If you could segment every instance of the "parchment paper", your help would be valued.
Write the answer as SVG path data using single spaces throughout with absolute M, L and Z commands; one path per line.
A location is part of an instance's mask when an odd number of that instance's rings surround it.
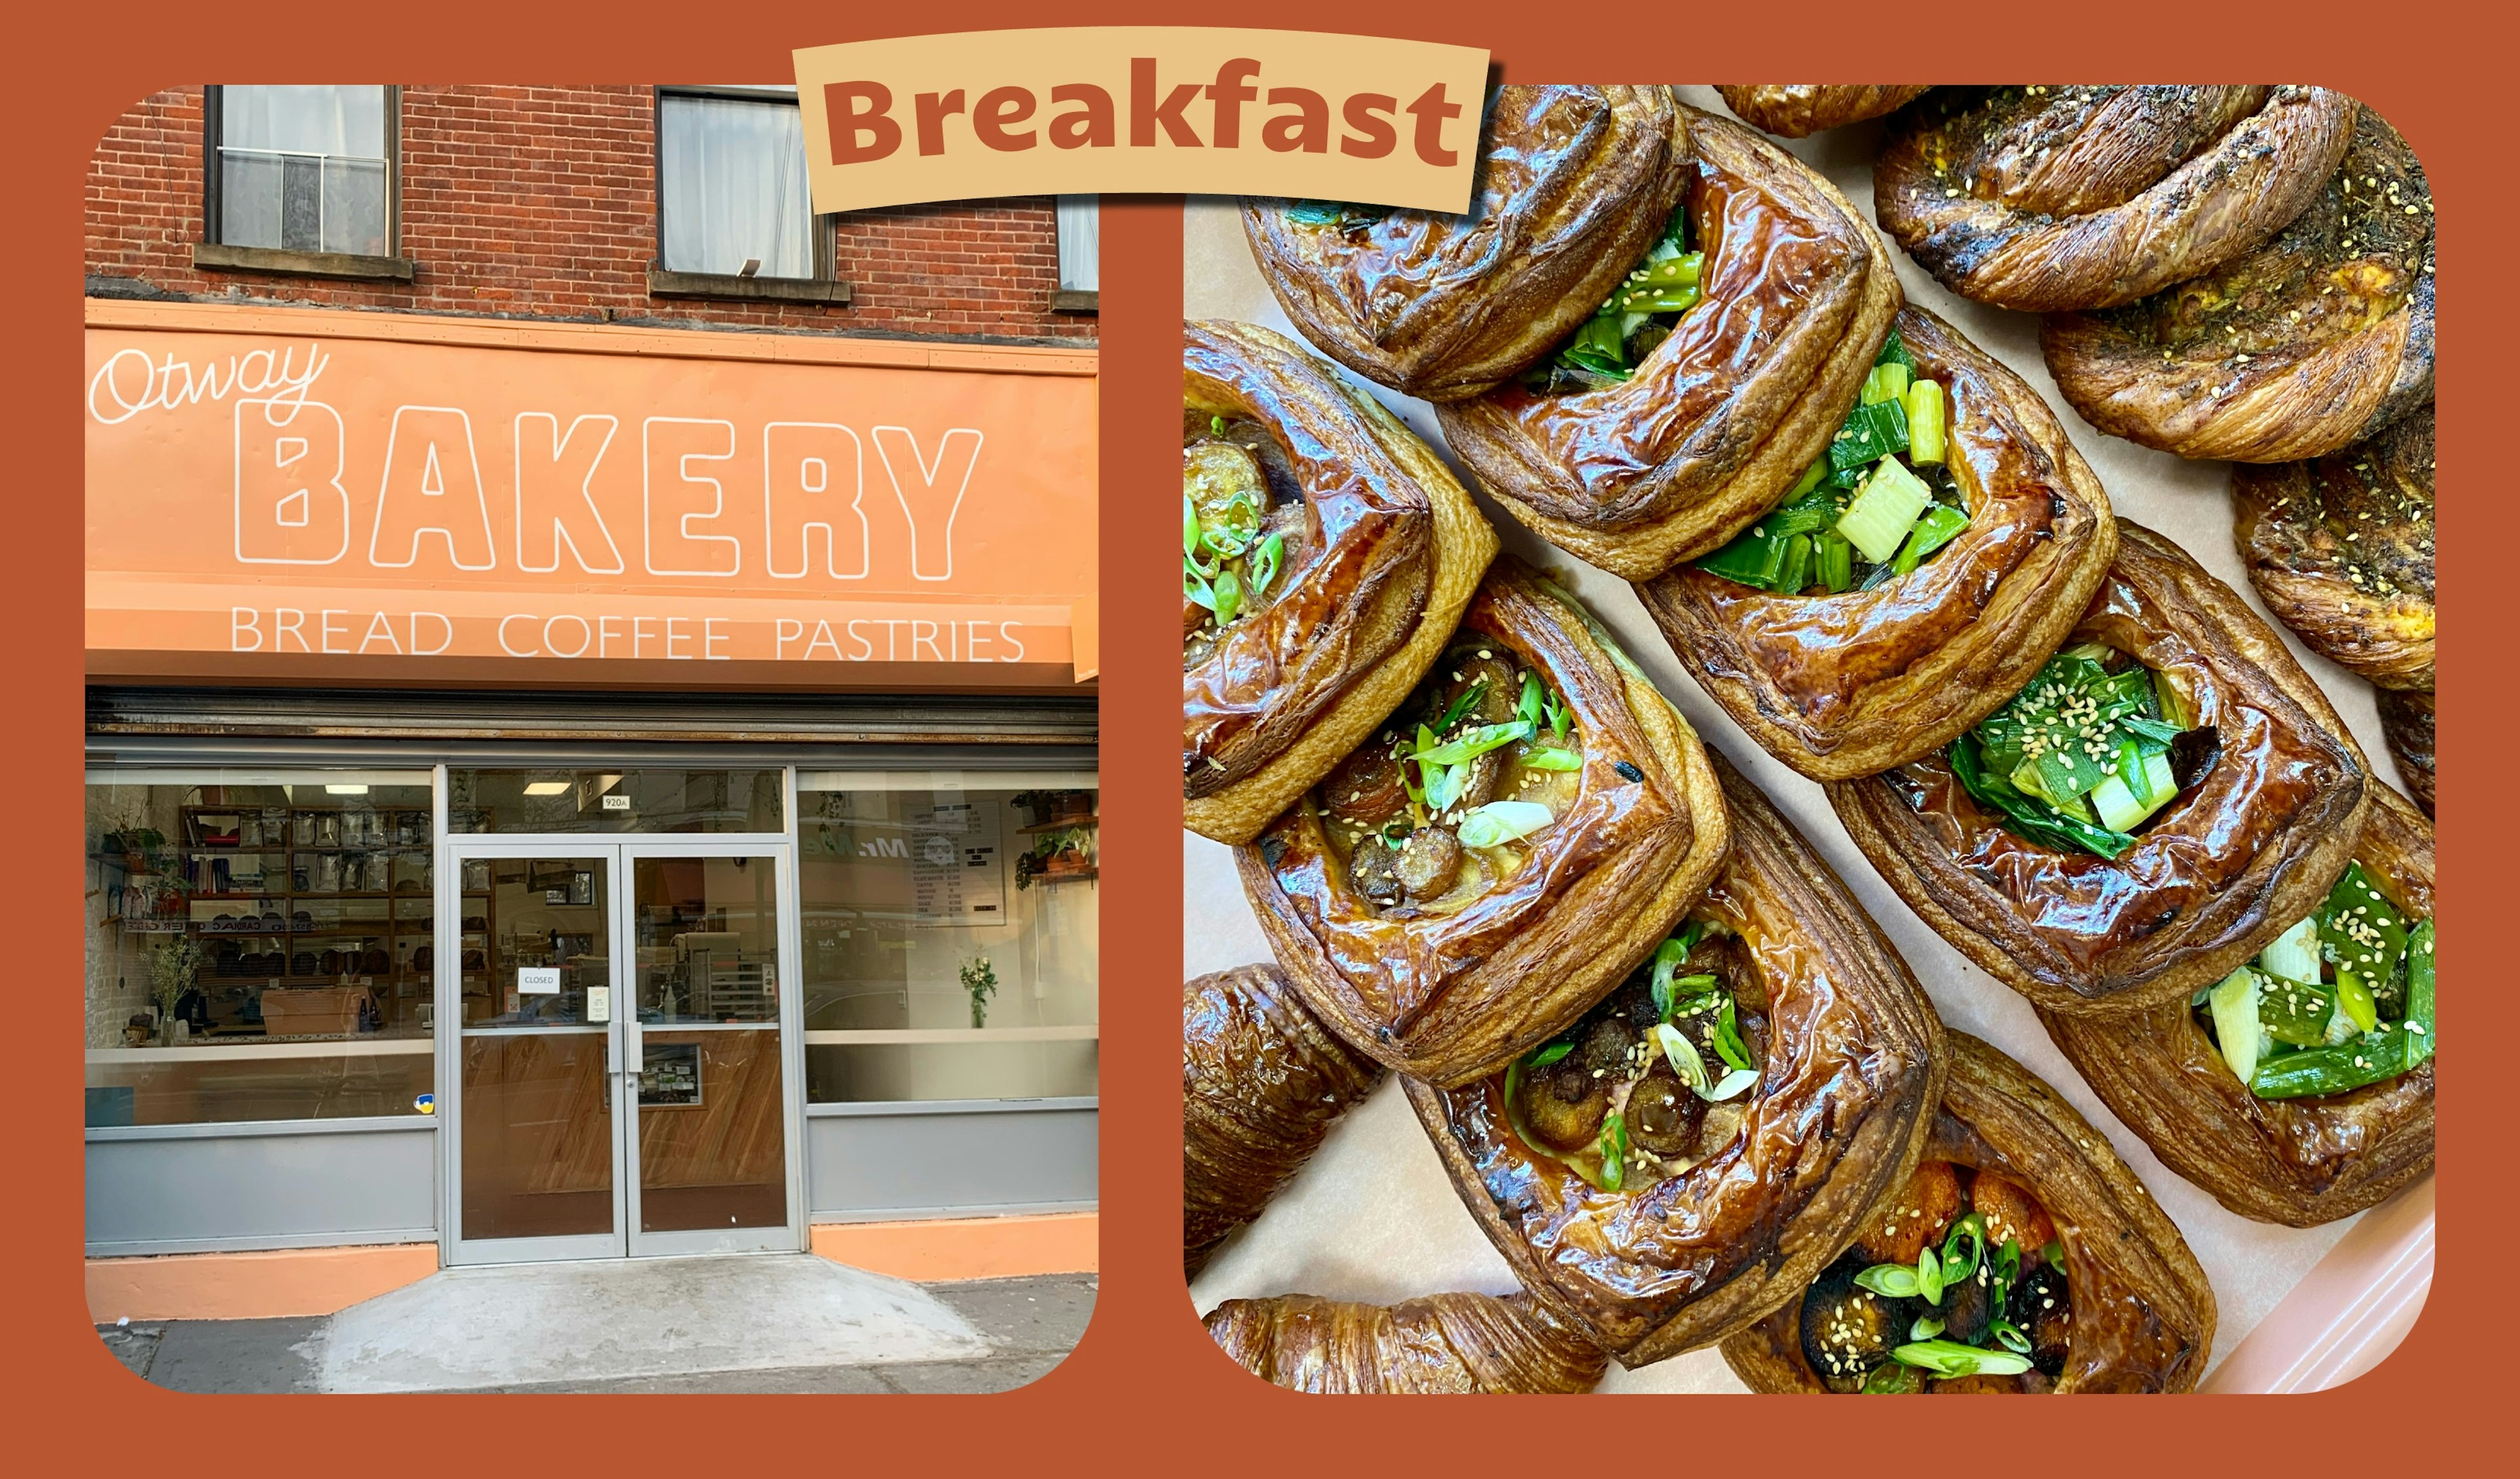
M 1769 757 L 1688 678 L 1627 584 L 1541 542 L 1493 503 L 1449 453 L 1427 406 L 1357 379 L 1443 455 L 1482 503 L 1507 549 L 1562 573 L 1703 736 L 1758 783 L 1850 886 L 1910 963 L 1947 1022 L 1998 1045 L 2057 1088 L 2112 1141 L 2183 1232 L 2211 1279 L 2220 1312 L 2213 1359 L 2218 1363 L 2311 1269 L 2354 1220 L 2299 1232 L 2237 1218 L 2167 1169 L 2099 1101 L 2053 1048 L 2025 1001 L 1964 961 L 1897 899 L 1851 842 L 1817 786 Z M 1299 1292 L 1382 1303 L 1450 1289 L 1509 1293 L 1516 1280 L 1462 1206 L 1396 1084 L 1389 1082 L 1334 1128 L 1318 1155 L 1258 1219 L 1211 1261 L 1191 1290 L 1201 1313 L 1230 1298 Z M 1941 315 L 2043 393 L 2105 485 L 2116 513 L 2172 537 L 2266 617 L 2234 552 L 2226 464 L 2188 462 L 2103 434 L 2083 422 L 2057 392 L 2037 348 L 2038 318 L 1961 300 L 1936 284 L 1890 243 L 1908 298 Z M 1301 341 L 1258 276 L 1232 201 L 1192 199 L 1186 211 L 1185 308 L 1189 317 L 1256 321 Z M 1230 849 L 1185 831 L 1185 977 L 1270 957 L 1233 871 Z M 1877 121 L 1781 145 L 1828 176 L 1868 220 L 1871 218 L 1871 164 L 1880 136 Z M 2269 617 L 2341 713 L 2381 777 L 2396 782 L 2368 684 L 2316 655 Z M 1737 1392 L 1745 1390 L 1711 1347 L 1628 1372 L 1613 1365 L 1600 1392 Z M 1685 102 L 1730 116 L 1711 86 L 1683 86 Z

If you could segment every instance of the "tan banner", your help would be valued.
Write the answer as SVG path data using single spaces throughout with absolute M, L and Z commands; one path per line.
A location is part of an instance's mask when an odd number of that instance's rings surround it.
M 1096 356 L 1089 350 L 889 342 L 89 299 L 86 340 L 86 633 L 91 671 L 104 674 L 423 676 L 431 664 L 489 682 L 880 685 L 916 669 L 923 684 L 988 686 L 1090 672 L 1095 567 Z
M 1328 199 L 1452 212 L 1468 208 L 1488 61 L 1484 50 L 1413 41 L 1282 30 L 1192 27 L 1073 27 L 931 35 L 801 49 L 794 53 L 816 210 L 840 211 L 920 202 L 1045 194 L 1140 193 L 1237 194 Z

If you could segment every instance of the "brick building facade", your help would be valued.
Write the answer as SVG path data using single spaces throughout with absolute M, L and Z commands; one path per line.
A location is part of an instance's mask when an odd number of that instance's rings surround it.
M 215 92 L 198 86 L 166 90 L 134 104 L 98 143 L 85 192 L 87 294 L 672 326 L 1030 342 L 1093 341 L 1096 292 L 1061 281 L 1058 209 L 1047 196 L 911 206 L 816 218 L 815 276 L 805 281 L 669 271 L 660 253 L 660 96 L 778 103 L 776 90 L 684 90 L 644 86 L 407 86 L 387 90 L 392 239 L 382 254 L 291 251 L 222 245 L 209 215 L 217 187 L 204 170 L 205 140 L 216 123 Z

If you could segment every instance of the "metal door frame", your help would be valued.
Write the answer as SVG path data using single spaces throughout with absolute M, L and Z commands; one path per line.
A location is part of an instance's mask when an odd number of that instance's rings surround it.
M 454 837 L 446 832 L 445 767 L 437 773 L 433 895 L 435 1110 L 438 1119 L 440 1266 L 763 1251 L 802 1251 L 810 1248 L 802 1152 L 804 1085 L 800 896 L 793 842 L 794 768 L 787 766 L 783 791 L 791 826 L 788 833 L 469 833 Z M 462 865 L 470 859 L 607 856 L 613 1012 L 605 1027 L 529 1029 L 541 1033 L 606 1033 L 612 1138 L 613 1229 L 609 1233 L 487 1239 L 462 1237 L 463 1030 L 461 1001 Z M 772 860 L 781 967 L 777 984 L 787 1220 L 785 1226 L 647 1232 L 638 1231 L 636 1069 L 641 1046 L 636 998 L 632 875 L 637 859 L 657 857 L 746 857 Z M 727 1030 L 721 1024 L 684 1024 L 658 1030 Z

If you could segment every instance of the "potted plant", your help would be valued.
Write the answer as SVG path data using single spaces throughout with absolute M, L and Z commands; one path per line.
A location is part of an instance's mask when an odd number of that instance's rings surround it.
M 991 962 L 984 956 L 962 965 L 960 972 L 962 982 L 969 998 L 971 1025 L 975 1030 L 984 1027 L 989 999 L 994 996 L 998 983 Z
M 1089 850 L 1092 838 L 1092 831 L 1085 827 L 1062 826 L 1039 834 L 1029 849 L 1017 859 L 1017 884 L 1019 891 L 1028 888 L 1032 878 L 1069 876 L 1085 873 L 1092 865 Z
M 119 835 L 125 871 L 133 875 L 152 874 L 158 872 L 166 844 L 164 835 L 153 828 L 125 829 Z
M 1022 813 L 1026 828 L 1045 825 L 1051 818 L 1055 792 L 1040 790 L 1026 790 L 1015 793 L 1011 799 L 1011 804 Z

